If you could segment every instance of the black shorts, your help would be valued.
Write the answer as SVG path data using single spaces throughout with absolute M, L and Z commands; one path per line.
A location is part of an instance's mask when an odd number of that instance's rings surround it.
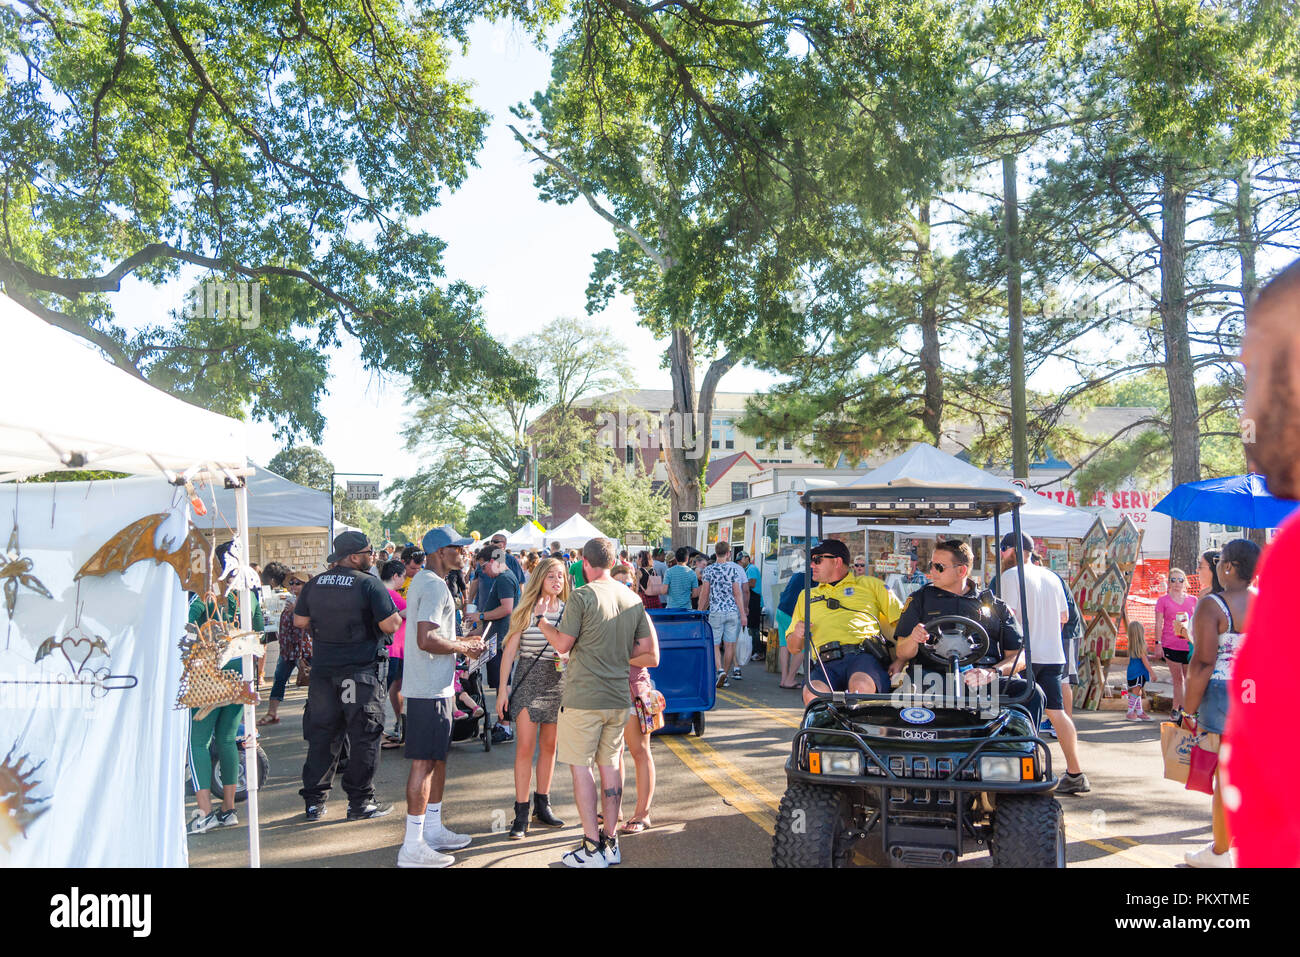
M 1048 665 L 1036 665 L 1032 668 L 1035 681 L 1043 692 L 1045 700 L 1045 710 L 1062 710 L 1064 706 L 1062 688 L 1062 678 L 1064 665 L 1060 664 Z
M 388 662 L 387 679 L 387 687 L 392 688 L 394 684 L 402 680 L 404 658 L 390 658 Z
M 407 697 L 406 702 L 406 723 L 404 757 L 413 760 L 445 761 L 451 744 L 453 720 L 453 698 L 413 698 Z
M 1161 645 L 1162 652 L 1167 661 L 1183 664 L 1188 664 L 1190 660 L 1191 649 L 1178 650 L 1168 648 Z

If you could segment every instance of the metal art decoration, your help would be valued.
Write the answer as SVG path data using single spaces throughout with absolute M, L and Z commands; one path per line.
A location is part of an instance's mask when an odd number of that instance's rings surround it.
M 115 675 L 110 673 L 108 669 L 86 670 L 79 671 L 72 678 L 60 673 L 53 677 L 37 679 L 0 679 L 0 685 L 9 685 L 75 687 L 86 687 L 90 689 L 91 697 L 96 699 L 105 697 L 110 690 L 128 690 L 138 686 L 138 678 L 133 675 Z
M 251 681 L 244 681 L 239 674 L 222 669 L 220 662 L 228 646 L 244 638 L 248 633 L 230 631 L 226 621 L 212 619 L 200 625 L 186 625 L 186 635 L 180 641 L 183 668 L 176 708 L 198 708 L 196 716 L 200 721 L 216 708 L 231 704 L 256 704 L 259 698 Z
M 8 627 L 6 637 L 6 649 L 9 645 L 9 636 L 20 586 L 28 589 L 48 599 L 53 599 L 53 596 L 43 583 L 31 573 L 34 568 L 34 560 L 22 556 L 19 544 L 18 529 L 15 521 L 4 558 L 3 566 L 0 570 L 0 576 L 4 581 L 4 597 L 8 620 Z
M 177 571 L 183 589 L 204 596 L 209 591 L 210 580 L 207 542 L 195 528 L 190 528 L 180 548 L 176 550 L 176 539 L 164 537 L 160 546 L 154 546 L 159 527 L 171 516 L 165 512 L 146 516 L 125 527 L 94 553 L 75 575 L 74 581 L 90 576 L 102 576 L 114 571 L 122 572 L 137 562 L 149 559 L 171 566 Z
M 107 657 L 111 655 L 105 640 L 99 635 L 89 636 L 77 624 L 62 638 L 51 636 L 41 643 L 36 653 L 34 661 L 38 663 L 50 655 L 57 649 L 63 654 L 74 676 L 80 675 L 89 659 L 97 652 Z
M 49 797 L 36 798 L 32 793 L 41 783 L 32 777 L 43 765 L 44 761 L 24 769 L 24 765 L 30 760 L 29 754 L 14 756 L 18 746 L 15 742 L 0 765 L 0 846 L 8 853 L 12 841 L 18 837 L 26 837 L 28 828 L 43 814 L 49 810 Z

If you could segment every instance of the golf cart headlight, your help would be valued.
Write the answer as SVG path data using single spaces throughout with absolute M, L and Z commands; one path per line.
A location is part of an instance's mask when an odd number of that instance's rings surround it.
M 1009 756 L 987 756 L 980 759 L 980 769 L 981 779 L 985 781 L 1005 781 L 1009 782 L 1021 780 L 1021 774 L 1020 763 L 1017 757 Z
M 823 750 L 810 753 L 810 766 L 820 768 L 815 773 L 840 775 L 857 776 L 862 774 L 862 756 L 860 752 L 851 750 Z

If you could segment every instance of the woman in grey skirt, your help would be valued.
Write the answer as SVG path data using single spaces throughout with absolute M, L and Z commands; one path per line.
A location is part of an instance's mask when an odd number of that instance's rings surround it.
M 500 675 L 507 677 L 497 701 L 498 718 L 515 721 L 515 818 L 508 837 L 519 840 L 527 833 L 532 761 L 535 746 L 540 739 L 536 768 L 537 790 L 533 796 L 533 820 L 550 827 L 562 827 L 565 823 L 553 815 L 549 803 L 549 790 L 554 770 L 556 750 L 556 725 L 562 694 L 565 662 L 548 643 L 536 625 L 543 612 L 552 626 L 558 625 L 571 585 L 563 562 L 549 557 L 537 563 L 512 616 L 502 652 Z

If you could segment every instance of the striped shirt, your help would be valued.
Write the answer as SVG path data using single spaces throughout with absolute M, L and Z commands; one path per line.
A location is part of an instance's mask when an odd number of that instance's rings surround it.
M 530 619 L 530 625 L 520 634 L 520 643 L 516 660 L 530 662 L 540 654 L 543 660 L 553 662 L 558 658 L 557 654 L 554 648 L 549 644 L 539 628 L 531 623 L 537 619 L 535 613 Z M 563 611 L 564 603 L 559 601 L 559 610 L 546 613 L 545 618 L 552 627 L 557 627 Z

